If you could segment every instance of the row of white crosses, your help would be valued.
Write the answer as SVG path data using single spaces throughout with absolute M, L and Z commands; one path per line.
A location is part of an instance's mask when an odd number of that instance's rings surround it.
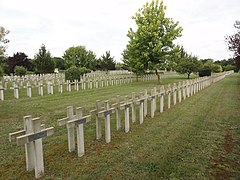
M 59 73 L 61 74 L 50 74 L 38 75 L 34 74 L 34 75 L 19 76 L 4 76 L 2 81 L 3 87 L 4 85 L 5 90 L 7 90 L 9 81 L 10 82 L 13 89 L 15 85 L 18 84 L 19 89 L 24 88 L 26 88 L 25 84 L 26 85 L 28 83 L 34 85 L 36 87 L 38 86 L 38 82 L 43 81 L 41 82 L 46 81 L 46 85 L 48 82 L 48 81 L 52 81 L 54 84 L 54 81 L 59 81 L 59 80 L 63 81 L 65 78 L 65 74 L 63 73 Z
M 211 84 L 211 79 L 207 78 L 202 78 L 201 80 L 189 83 L 178 83 L 178 87 L 174 82 L 173 86 L 168 85 L 165 91 L 164 85 L 160 87 L 160 93 L 157 92 L 157 88 L 153 88 L 149 96 L 146 89 L 137 99 L 136 93 L 132 93 L 131 99 L 126 96 L 124 97 L 124 101 L 121 101 L 121 97 L 117 95 L 116 102 L 110 108 L 109 101 L 104 101 L 104 107 L 101 107 L 101 103 L 98 99 L 96 102 L 96 109 L 90 110 L 89 115 L 83 116 L 83 111 L 81 107 L 76 108 L 76 114 L 75 114 L 72 106 L 67 107 L 67 117 L 58 120 L 58 125 L 62 126 L 66 124 L 68 136 L 68 151 L 71 152 L 75 151 L 76 147 L 75 138 L 75 128 L 77 132 L 77 146 L 78 156 L 80 157 L 85 154 L 84 141 L 84 124 L 89 123 L 94 117 L 96 122 L 96 140 L 102 139 L 101 120 L 100 116 L 104 116 L 105 120 L 105 139 L 106 143 L 111 143 L 111 114 L 116 113 L 116 129 L 121 130 L 121 111 L 124 110 L 124 128 L 126 133 L 128 133 L 130 129 L 130 121 L 129 112 L 131 106 L 132 114 L 132 123 L 136 123 L 136 107 L 139 103 L 139 123 L 142 124 L 147 114 L 147 109 L 148 101 L 151 100 L 151 118 L 154 118 L 157 107 L 157 98 L 160 97 L 160 113 L 162 113 L 164 109 L 164 96 L 167 95 L 168 103 L 168 110 L 171 105 L 171 94 L 173 97 L 173 104 L 176 105 L 177 101 L 177 94 L 179 102 L 181 102 L 183 94 L 183 99 L 192 95 L 205 88 Z M 42 138 L 53 134 L 53 127 L 44 129 L 44 125 L 41 125 L 41 121 L 40 118 L 33 118 L 30 116 L 24 116 L 24 129 L 13 133 L 8 134 L 10 142 L 16 141 L 18 145 L 25 145 L 26 161 L 26 167 L 27 171 L 35 170 L 35 177 L 38 178 L 44 174 L 44 167 L 42 143 Z M 217 80 L 221 80 L 223 76 L 216 76 Z
M 70 82 L 68 79 L 65 84 L 64 81 L 60 79 L 57 80 L 58 89 L 58 93 L 63 93 L 63 85 L 66 84 L 66 91 L 71 93 L 72 85 L 74 85 L 74 91 L 79 91 L 80 87 L 82 90 L 96 88 L 112 85 L 116 85 L 122 83 L 120 82 L 114 81 L 114 77 L 112 80 L 105 79 L 99 80 L 85 80 L 84 81 L 85 77 L 84 75 L 83 78 L 80 82 L 77 80 L 73 81 L 75 82 Z M 199 83 L 202 81 L 207 81 L 207 79 L 210 80 L 210 83 L 213 83 L 224 78 L 227 74 L 228 75 L 232 73 L 232 71 L 228 71 L 214 76 L 212 77 L 208 77 L 198 78 L 194 80 L 187 81 L 186 83 L 191 85 Z M 55 83 L 54 85 L 54 80 L 46 80 L 47 92 L 47 94 L 54 94 L 54 89 Z M 43 97 L 44 93 L 44 86 L 43 80 L 41 80 L 37 83 L 38 91 L 38 95 Z M 14 97 L 15 99 L 19 99 L 19 89 L 20 89 L 17 83 L 13 83 L 13 87 Z M 32 97 L 32 87 L 33 87 L 30 82 L 31 81 L 28 81 L 26 86 L 27 92 L 27 97 Z M 4 89 L 5 89 L 1 84 L 0 86 L 0 100 L 4 100 Z M 183 97 L 188 96 L 189 98 L 190 93 L 194 93 L 191 91 L 187 91 L 185 95 L 183 92 Z M 149 75 L 147 79 L 152 81 L 153 77 Z M 130 78 L 128 83 L 132 83 L 132 78 L 130 81 Z

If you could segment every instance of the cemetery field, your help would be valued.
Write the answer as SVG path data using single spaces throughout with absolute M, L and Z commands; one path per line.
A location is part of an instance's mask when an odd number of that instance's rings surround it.
M 164 112 L 159 114 L 159 98 L 157 98 L 157 110 L 154 118 L 150 118 L 150 100 L 148 106 L 148 115 L 141 126 L 139 122 L 138 111 L 137 109 L 137 121 L 133 124 L 130 117 L 130 129 L 129 133 L 124 133 L 124 117 L 122 113 L 121 130 L 116 130 L 115 114 L 111 115 L 111 142 L 106 145 L 104 137 L 104 117 L 101 117 L 103 138 L 96 141 L 95 134 L 95 124 L 94 119 L 89 123 L 84 125 L 85 147 L 85 154 L 82 158 L 77 156 L 77 151 L 68 153 L 67 126 L 57 126 L 57 120 L 66 116 L 66 106 L 83 107 L 83 114 L 88 115 L 90 110 L 95 109 L 95 100 L 109 100 L 110 104 L 116 103 L 116 95 L 123 97 L 135 91 L 137 95 L 147 89 L 149 93 L 153 87 L 157 87 L 156 81 L 136 82 L 119 86 L 112 86 L 76 92 L 65 92 L 61 94 L 46 95 L 42 97 L 36 96 L 0 101 L 0 179 L 34 179 L 34 171 L 26 172 L 24 146 L 17 146 L 15 142 L 9 143 L 8 134 L 23 129 L 23 116 L 28 115 L 41 118 L 46 127 L 54 126 L 54 135 L 43 138 L 44 169 L 45 173 L 42 179 L 161 179 L 232 179 L 240 179 L 240 110 L 240 74 L 233 74 L 203 90 L 175 105 L 171 104 L 171 108 L 167 110 L 167 100 L 165 96 Z M 184 77 L 178 76 L 161 80 L 163 84 L 185 81 Z M 10 92 L 6 92 L 6 96 L 10 96 Z M 32 91 L 37 95 L 37 89 Z

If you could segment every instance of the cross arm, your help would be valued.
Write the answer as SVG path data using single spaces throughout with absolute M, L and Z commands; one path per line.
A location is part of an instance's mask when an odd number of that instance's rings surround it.
M 23 145 L 32 141 L 34 141 L 41 138 L 52 135 L 54 132 L 53 127 L 49 127 L 51 128 L 47 128 L 41 131 L 36 133 L 32 133 L 20 136 L 16 138 L 17 144 L 18 146 Z

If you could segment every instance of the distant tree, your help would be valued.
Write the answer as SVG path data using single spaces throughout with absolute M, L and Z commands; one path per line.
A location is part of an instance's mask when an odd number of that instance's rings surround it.
M 179 59 L 175 68 L 176 71 L 181 74 L 187 74 L 188 79 L 189 79 L 191 74 L 194 73 L 198 72 L 200 65 L 201 65 L 200 62 L 199 62 L 197 57 L 190 54 L 190 55 L 185 51 L 183 47 L 180 48 Z
M 237 30 L 238 31 L 234 34 L 229 36 L 225 36 L 225 39 L 228 44 L 228 48 L 229 50 L 234 52 L 234 55 L 235 57 L 240 56 L 240 21 L 236 21 L 234 25 L 234 26 Z
M 4 27 L 0 26 L 0 56 L 4 55 L 4 53 L 7 47 L 6 44 L 10 41 L 4 37 L 8 34 L 9 34 L 10 31 L 6 30 L 5 29 Z
M 224 67 L 224 71 L 228 71 L 232 70 L 237 71 L 236 68 L 236 66 L 232 65 L 228 65 Z
M 10 73 L 14 73 L 14 70 L 16 66 L 21 66 L 25 68 L 29 71 L 32 71 L 33 69 L 33 64 L 32 62 L 25 53 L 19 52 L 15 53 L 17 54 L 13 54 L 13 57 L 9 57 L 7 60 L 7 62 L 9 70 Z
M 182 74 L 187 74 L 187 78 L 189 79 L 191 74 L 193 73 L 197 73 L 199 70 L 199 64 L 198 60 L 196 56 L 188 55 L 186 55 L 188 56 L 181 60 L 181 62 L 177 65 L 176 70 L 176 71 Z
M 72 66 L 81 67 L 85 67 L 89 69 L 94 70 L 96 65 L 97 59 L 96 61 L 96 56 L 92 51 L 88 50 L 87 50 L 85 46 L 78 46 L 76 47 L 71 47 L 65 51 L 64 56 L 63 54 L 63 59 L 64 59 L 68 68 Z
M 158 83 L 160 83 L 160 76 L 157 69 L 165 68 L 166 62 L 168 60 L 175 54 L 176 46 L 174 45 L 174 41 L 176 38 L 181 36 L 182 28 L 178 26 L 178 22 L 174 22 L 171 18 L 166 18 L 165 13 L 166 7 L 161 0 L 161 3 L 157 0 L 152 0 L 151 4 L 147 2 L 143 7 L 139 9 L 137 13 L 132 17 L 135 21 L 137 25 L 137 29 L 135 32 L 131 27 L 128 33 L 129 41 L 126 48 L 123 52 L 123 61 L 132 71 L 138 75 L 140 75 L 146 72 L 146 70 L 150 69 L 154 70 L 158 78 Z
M 212 70 L 211 68 L 212 72 L 217 73 L 219 73 L 223 71 L 223 69 L 221 65 L 217 64 L 213 64 L 212 66 Z
M 117 62 L 115 66 L 116 68 L 116 70 L 129 70 L 129 68 L 123 63 Z
M 90 72 L 92 71 L 84 67 L 80 68 L 76 67 L 77 66 L 73 66 L 69 68 L 65 71 L 65 76 L 66 80 L 72 80 L 70 81 L 76 80 L 80 80 L 80 76 L 82 76 L 82 75 Z
M 102 55 L 100 59 L 100 66 L 101 70 L 107 71 L 109 70 L 113 70 L 117 69 L 115 67 L 116 63 L 114 59 L 114 57 L 111 57 L 110 52 L 111 51 L 106 51 L 105 54 Z
M 21 66 L 16 66 L 14 70 L 15 74 L 15 75 L 19 76 L 23 76 L 26 75 L 27 71 L 27 69 L 25 67 Z
M 53 59 L 55 63 L 55 68 L 58 68 L 60 70 L 66 70 L 67 68 L 67 67 L 66 63 L 64 59 L 60 57 L 54 57 Z
M 38 53 L 36 54 L 34 58 L 34 62 L 36 70 L 35 69 L 36 73 L 42 74 L 47 73 L 53 73 L 55 68 L 55 64 L 53 58 L 51 56 L 50 51 L 48 51 L 46 50 L 46 46 L 43 44 L 40 48 Z
M 240 67 L 240 21 L 237 20 L 234 25 L 235 29 L 236 27 L 237 32 L 234 34 L 229 36 L 225 36 L 225 39 L 228 45 L 228 48 L 229 50 L 234 52 L 234 56 L 235 64 L 237 68 L 237 71 L 239 71 Z

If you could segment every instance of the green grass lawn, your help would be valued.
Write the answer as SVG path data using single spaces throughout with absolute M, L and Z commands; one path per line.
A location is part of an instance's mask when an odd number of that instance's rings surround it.
M 82 158 L 77 157 L 77 152 L 68 153 L 67 142 L 67 131 L 66 126 L 58 127 L 56 120 L 66 116 L 66 106 L 83 107 L 85 116 L 93 108 L 97 99 L 102 101 L 107 100 L 113 103 L 117 95 L 125 96 L 134 92 L 139 93 L 148 88 L 148 93 L 152 87 L 157 86 L 155 81 L 136 83 L 75 92 L 69 92 L 41 97 L 35 96 L 31 98 L 23 97 L 17 100 L 9 98 L 9 100 L 0 101 L 0 179 L 34 179 L 34 171 L 26 172 L 24 146 L 18 146 L 8 141 L 8 133 L 22 129 L 23 123 L 22 116 L 30 114 L 34 117 L 40 116 L 46 127 L 54 126 L 55 131 L 54 135 L 43 139 L 45 174 L 43 178 L 48 179 L 158 179 L 240 179 L 240 115 L 239 111 L 240 105 L 240 74 L 234 74 L 219 82 L 214 84 L 182 102 L 166 110 L 166 99 L 164 113 L 159 114 L 159 98 L 157 104 L 157 112 L 155 118 L 149 118 L 150 111 L 141 126 L 138 121 L 130 124 L 130 133 L 124 133 L 124 124 L 122 115 L 122 130 L 116 131 L 115 115 L 111 116 L 111 132 L 112 138 L 111 143 L 106 144 L 104 138 L 104 123 L 102 123 L 103 139 L 98 141 L 95 138 L 95 122 L 84 125 L 85 137 L 85 154 Z M 167 79 L 163 79 L 162 83 L 166 84 L 186 80 L 181 77 L 172 77 Z M 6 96 L 10 98 L 12 92 L 6 92 Z M 37 94 L 37 90 L 33 90 L 33 94 Z M 148 107 L 150 108 L 150 101 Z

